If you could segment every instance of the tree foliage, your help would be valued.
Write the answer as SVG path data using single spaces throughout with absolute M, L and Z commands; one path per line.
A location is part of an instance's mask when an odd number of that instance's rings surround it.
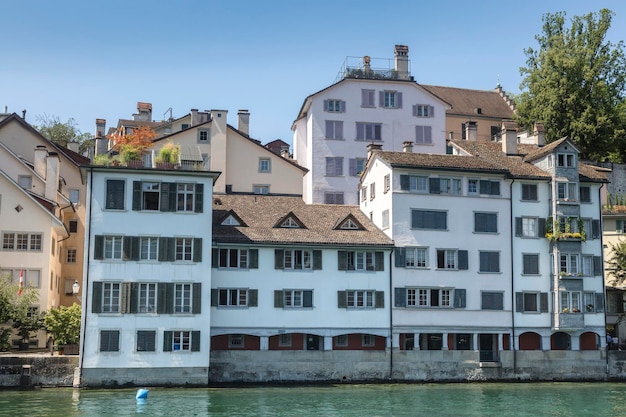
M 79 130 L 75 121 L 73 118 L 69 118 L 67 122 L 63 123 L 60 120 L 57 116 L 42 115 L 37 117 L 40 124 L 34 126 L 42 135 L 60 146 L 66 147 L 70 141 L 78 142 L 81 150 L 88 146 L 89 142 L 87 141 L 91 136 L 87 133 L 83 133 Z
M 81 307 L 75 303 L 71 307 L 62 306 L 51 309 L 47 312 L 44 319 L 45 327 L 52 336 L 58 345 L 75 344 L 79 342 L 80 335 L 81 315 Z
M 571 26 L 566 27 L 566 12 L 548 13 L 543 16 L 543 29 L 541 34 L 534 36 L 539 45 L 538 49 L 528 48 L 524 51 L 527 57 L 526 66 L 520 68 L 520 74 L 524 77 L 520 87 L 522 92 L 517 98 L 517 115 L 520 126 L 530 128 L 534 122 L 542 121 L 546 129 L 546 141 L 550 142 L 567 136 L 574 140 L 585 158 L 600 160 L 610 159 L 615 162 L 626 162 L 626 108 L 624 100 L 626 89 L 626 62 L 623 40 L 615 44 L 605 39 L 614 13 L 605 8 L 598 12 L 574 17 L 571 21 Z
M 12 282 L 11 274 L 0 272 L 0 326 L 4 325 L 4 328 L 0 328 L 0 350 L 7 350 L 10 346 L 9 338 L 11 333 L 11 326 L 17 329 L 23 341 L 27 341 L 32 332 L 41 328 L 41 314 L 33 314 L 28 310 L 38 302 L 38 289 L 36 288 L 27 286 L 23 288 L 21 295 L 18 295 L 19 285 Z
M 626 241 L 619 241 L 620 242 L 611 245 L 611 256 L 608 262 L 607 274 L 612 280 L 611 284 L 615 286 L 622 286 L 626 281 Z

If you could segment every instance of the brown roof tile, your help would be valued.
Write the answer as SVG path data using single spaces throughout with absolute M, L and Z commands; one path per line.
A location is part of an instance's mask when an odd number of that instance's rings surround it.
M 477 90 L 460 88 L 419 84 L 424 88 L 447 102 L 451 105 L 451 109 L 447 111 L 448 113 L 466 115 L 472 115 L 476 116 L 476 109 L 480 107 L 482 116 L 493 117 L 503 119 L 513 119 L 514 113 L 497 91 Z
M 506 169 L 485 159 L 471 156 L 432 154 L 401 152 L 373 151 L 375 155 L 379 155 L 381 159 L 385 160 L 394 167 L 403 167 L 412 168 L 416 167 L 435 168 L 447 170 L 459 170 L 482 171 L 500 173 L 506 173 Z

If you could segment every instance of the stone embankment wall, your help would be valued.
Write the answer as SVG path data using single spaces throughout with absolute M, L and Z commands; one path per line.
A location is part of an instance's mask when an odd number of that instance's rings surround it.
M 25 387 L 48 386 L 58 386 L 69 387 L 73 386 L 74 374 L 75 370 L 78 366 L 78 356 L 64 356 L 26 355 L 12 356 L 9 354 L 4 354 L 0 356 L 0 387 Z

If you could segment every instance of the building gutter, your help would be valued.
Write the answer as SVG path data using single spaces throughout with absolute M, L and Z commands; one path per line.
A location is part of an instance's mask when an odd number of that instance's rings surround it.
M 393 284 L 392 279 L 393 263 L 393 255 L 394 251 L 393 247 L 389 254 L 389 310 L 390 314 L 389 319 L 390 350 L 389 367 L 389 380 L 391 381 L 393 378 L 393 315 Z
M 87 323 L 87 314 L 89 285 L 89 259 L 91 240 L 91 229 L 92 209 L 93 205 L 91 203 L 93 188 L 93 171 L 91 167 L 89 167 L 89 184 L 87 200 L 89 203 L 89 210 L 87 214 L 87 221 L 85 222 L 87 243 L 87 249 L 84 255 L 83 282 L 83 293 L 81 299 L 82 315 L 81 338 L 80 342 L 81 344 L 79 354 L 80 354 L 79 363 L 79 387 L 82 374 L 85 352 L 85 335 Z
M 515 233 L 514 228 L 515 226 L 513 212 L 513 184 L 515 181 L 515 177 L 510 184 L 510 232 L 510 252 L 511 256 L 510 260 L 511 268 L 511 317 L 512 321 L 511 332 L 511 338 L 510 343 L 513 354 L 513 372 L 517 374 L 516 353 L 517 350 L 515 340 L 516 340 L 515 333 L 515 282 L 514 259 L 514 237 Z
M 599 232 L 602 261 L 603 268 L 602 269 L 602 292 L 604 300 L 604 326 L 605 334 L 600 336 L 603 338 L 600 342 L 600 348 L 604 342 L 605 345 L 606 369 L 607 377 L 609 373 L 609 347 L 607 344 L 607 333 L 606 329 L 607 319 L 607 297 L 605 275 L 604 245 L 603 232 L 603 224 L 601 195 L 601 191 L 605 184 L 603 183 L 598 190 L 599 214 L 600 223 Z M 618 347 L 619 345 L 619 339 L 618 341 Z

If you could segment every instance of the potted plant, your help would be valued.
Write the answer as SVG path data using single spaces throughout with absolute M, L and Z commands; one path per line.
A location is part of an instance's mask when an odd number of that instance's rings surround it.
M 155 159 L 156 165 L 159 168 L 172 168 L 179 163 L 180 151 L 180 146 L 174 144 L 170 142 L 164 145 L 159 151 Z
M 62 306 L 52 309 L 44 316 L 44 322 L 46 330 L 50 333 L 58 348 L 59 353 L 72 354 L 78 354 L 78 346 L 80 335 L 81 307 L 75 303 L 71 307 Z

